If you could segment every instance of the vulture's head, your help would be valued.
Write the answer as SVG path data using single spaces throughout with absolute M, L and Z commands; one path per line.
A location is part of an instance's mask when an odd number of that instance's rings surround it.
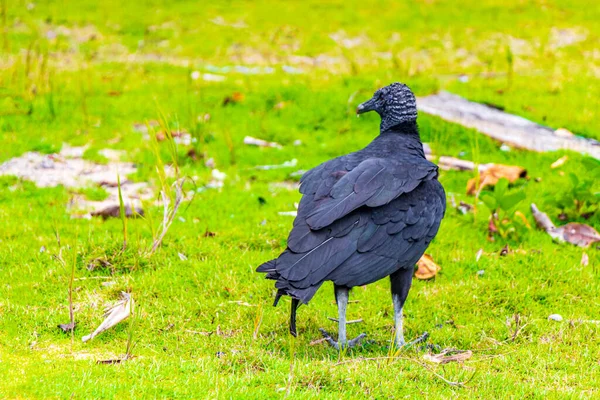
M 375 111 L 381 116 L 381 130 L 382 132 L 394 126 L 405 122 L 416 121 L 417 115 L 416 99 L 409 87 L 401 83 L 393 83 L 376 91 L 373 97 L 369 100 L 361 104 L 357 108 L 357 114 L 361 114 L 370 111 Z

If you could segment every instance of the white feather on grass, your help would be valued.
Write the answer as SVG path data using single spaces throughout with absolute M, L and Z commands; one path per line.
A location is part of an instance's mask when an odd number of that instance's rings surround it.
M 116 325 L 130 316 L 133 305 L 133 299 L 130 293 L 122 292 L 122 297 L 117 303 L 105 309 L 104 320 L 96 329 L 93 333 L 82 338 L 83 342 L 86 342 L 94 338 L 94 337 Z

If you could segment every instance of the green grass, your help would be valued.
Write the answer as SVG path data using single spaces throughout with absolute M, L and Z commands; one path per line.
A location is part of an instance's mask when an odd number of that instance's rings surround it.
M 88 187 L 81 189 L 79 189 L 79 192 L 85 196 L 88 200 L 95 201 L 101 201 L 107 199 L 109 195 L 107 191 L 103 188 L 99 186 L 90 186 L 92 187 Z
M 348 319 L 362 318 L 364 323 L 349 327 L 351 335 L 364 331 L 373 342 L 342 356 L 313 340 L 319 338 L 318 328 L 337 329 L 327 318 L 336 314 L 332 288 L 326 284 L 308 307 L 299 308 L 297 339 L 287 333 L 288 302 L 272 309 L 273 285 L 254 272 L 256 266 L 282 252 L 293 219 L 277 212 L 293 210 L 300 194 L 273 184 L 298 179 L 289 174 L 366 145 L 378 132 L 377 116 L 354 117 L 354 106 L 391 81 L 404 81 L 422 96 L 443 88 L 474 100 L 492 103 L 544 124 L 600 139 L 599 39 L 600 6 L 582 1 L 469 1 L 460 6 L 450 1 L 388 2 L 288 2 L 275 7 L 269 2 L 228 1 L 213 5 L 184 1 L 114 2 L 67 1 L 33 2 L 0 1 L 6 18 L 0 28 L 0 158 L 2 162 L 28 151 L 55 152 L 64 144 L 91 146 L 84 158 L 107 163 L 97 151 L 104 148 L 126 150 L 126 159 L 139 166 L 133 180 L 146 180 L 160 187 L 155 165 L 172 159 L 168 144 L 161 141 L 158 154 L 132 125 L 165 118 L 171 128 L 189 131 L 197 141 L 189 146 L 179 145 L 176 154 L 182 176 L 195 177 L 198 188 L 210 181 L 210 169 L 186 155 L 192 146 L 228 175 L 223 188 L 198 192 L 193 202 L 184 204 L 156 254 L 147 256 L 162 209 L 148 209 L 151 218 L 127 221 L 127 248 L 123 251 L 123 225 L 119 219 L 72 220 L 65 210 L 71 193 L 63 187 L 42 189 L 13 177 L 0 177 L 0 277 L 0 398 L 105 398 L 124 397 L 147 398 L 398 398 L 402 397 L 557 398 L 594 398 L 600 394 L 600 325 L 579 321 L 600 319 L 599 253 L 588 248 L 589 266 L 581 266 L 582 248 L 553 243 L 547 234 L 531 229 L 517 239 L 487 241 L 487 212 L 480 202 L 476 216 L 449 208 L 438 236 L 428 251 L 443 268 L 434 281 L 415 281 L 406 308 L 406 337 L 415 337 L 428 330 L 431 343 L 475 352 L 466 363 L 424 367 L 423 350 L 408 350 L 397 359 L 362 360 L 389 356 L 393 312 L 387 281 L 354 290 Z M 551 170 L 551 163 L 566 153 L 539 154 L 515 150 L 502 152 L 499 144 L 474 131 L 422 114 L 419 119 L 423 140 L 430 143 L 435 154 L 524 166 L 532 178 L 513 185 L 528 196 L 517 208 L 533 222 L 528 207 L 532 201 L 558 222 L 552 199 L 568 185 L 570 171 L 582 175 L 582 156 L 570 153 L 565 166 Z M 117 299 L 121 290 L 131 292 L 136 302 L 133 359 L 119 365 L 97 365 L 95 361 L 125 354 L 130 331 L 125 322 L 85 344 L 80 340 L 101 322 L 102 306 Z M 73 340 L 55 326 L 69 321 L 68 294 L 70 263 L 65 269 L 53 256 L 59 254 L 76 263 L 73 298 L 77 325 Z M 469 172 L 442 172 L 440 179 L 455 200 L 474 201 L 464 193 Z M 284 149 L 265 149 L 242 145 L 246 135 L 282 143 Z M 219 68 L 238 65 L 274 69 L 268 74 L 219 73 Z M 298 167 L 260 172 L 255 165 L 278 164 L 296 158 Z M 191 79 L 192 71 L 224 75 L 223 83 Z M 106 195 L 95 187 L 81 190 L 91 200 Z M 239 91 L 243 101 L 223 106 L 224 99 Z M 469 380 L 465 387 L 452 387 L 434 374 L 451 381 Z M 506 243 L 515 251 L 503 258 L 498 253 Z M 320 63 L 311 65 L 293 56 L 315 57 Z M 565 322 L 546 321 L 553 312 L 563 315 Z M 583 223 L 600 226 L 598 212 Z M 354 48 L 345 48 L 329 36 L 352 43 Z M 300 68 L 304 73 L 286 73 L 282 66 Z M 516 314 L 522 329 L 514 336 Z

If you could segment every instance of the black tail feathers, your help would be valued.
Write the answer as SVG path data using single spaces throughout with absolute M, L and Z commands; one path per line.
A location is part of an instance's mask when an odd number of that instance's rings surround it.
M 314 286 L 310 286 L 305 288 L 300 288 L 294 287 L 292 283 L 288 281 L 277 272 L 277 259 L 273 259 L 260 265 L 256 270 L 257 272 L 266 273 L 266 278 L 278 281 L 274 284 L 278 290 L 273 305 L 276 306 L 282 296 L 286 295 L 296 299 L 303 304 L 307 304 L 312 298 L 323 282 L 321 282 Z
M 276 263 L 277 259 L 273 259 L 260 265 L 256 270 L 256 272 L 270 273 L 276 271 Z

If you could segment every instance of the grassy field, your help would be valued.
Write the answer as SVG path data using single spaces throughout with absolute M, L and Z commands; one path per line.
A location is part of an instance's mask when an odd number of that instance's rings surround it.
M 308 307 L 298 310 L 299 337 L 293 340 L 287 332 L 288 301 L 272 309 L 273 286 L 253 271 L 257 265 L 281 253 L 293 219 L 277 212 L 292 211 L 300 196 L 291 183 L 299 179 L 291 173 L 365 146 L 379 132 L 376 115 L 355 118 L 354 107 L 380 87 L 394 81 L 406 82 L 421 96 L 443 88 L 473 100 L 490 103 L 549 126 L 600 140 L 600 4 L 586 1 L 479 1 L 351 2 L 305 2 L 225 1 L 212 5 L 189 1 L 99 2 L 0 0 L 0 140 L 0 163 L 30 151 L 54 153 L 64 144 L 90 146 L 84 158 L 106 162 L 96 151 L 108 148 L 127 151 L 125 160 L 135 162 L 139 171 L 129 179 L 161 187 L 156 168 L 162 162 L 177 163 L 183 176 L 194 177 L 198 189 L 211 180 L 208 158 L 227 176 L 221 189 L 199 190 L 192 202 L 184 203 L 157 253 L 147 254 L 163 210 L 146 205 L 147 218 L 128 220 L 128 247 L 122 252 L 123 232 L 121 219 L 72 219 L 65 207 L 77 191 L 61 187 L 43 188 L 11 176 L 0 177 L 0 277 L 0 398 L 332 398 L 595 398 L 600 396 L 600 324 L 585 321 L 600 320 L 600 257 L 597 250 L 554 243 L 548 235 L 533 228 L 520 230 L 518 236 L 488 240 L 488 210 L 479 202 L 476 213 L 463 215 L 449 205 L 440 233 L 428 251 L 443 269 L 433 281 L 415 281 L 406 306 L 405 333 L 408 339 L 429 331 L 431 345 L 474 351 L 469 361 L 438 366 L 422 359 L 426 351 L 416 347 L 391 358 L 392 306 L 387 280 L 352 291 L 348 318 L 365 320 L 348 328 L 351 336 L 365 331 L 372 341 L 344 355 L 313 341 L 319 338 L 319 326 L 335 332 L 333 289 L 326 284 Z M 528 205 L 534 202 L 557 222 L 561 210 L 555 200 L 570 190 L 570 173 L 594 181 L 588 191 L 600 191 L 597 172 L 586 171 L 583 156 L 573 153 L 532 153 L 518 150 L 502 151 L 499 144 L 472 130 L 421 113 L 419 120 L 422 138 L 436 153 L 484 163 L 495 162 L 525 167 L 531 179 L 518 181 L 510 191 L 524 191 L 527 197 L 517 207 L 535 227 Z M 85 344 L 80 340 L 101 322 L 103 306 L 116 300 L 122 290 L 132 293 L 136 303 L 134 317 Z M 155 120 L 190 133 L 195 140 L 171 153 L 168 141 L 160 142 L 158 153 L 133 125 Z M 450 197 L 473 204 L 464 187 L 474 173 L 449 171 L 439 177 Z M 59 330 L 57 324 L 69 322 L 68 291 L 72 267 L 76 330 L 72 336 Z M 133 358 L 115 366 L 95 363 L 124 353 L 131 336 Z M 282 149 L 243 145 L 246 135 L 281 143 Z M 592 206 L 590 219 L 571 214 L 568 219 L 600 227 L 600 215 Z M 256 165 L 281 163 L 295 159 L 297 166 L 267 171 L 254 169 Z M 555 170 L 549 165 L 566 154 L 569 161 Z M 565 318 L 561 323 L 546 318 L 556 312 Z M 507 243 L 513 251 L 504 257 L 498 254 Z M 88 197 L 102 197 L 98 190 L 86 189 Z M 584 252 L 589 256 L 589 266 L 580 263 Z

